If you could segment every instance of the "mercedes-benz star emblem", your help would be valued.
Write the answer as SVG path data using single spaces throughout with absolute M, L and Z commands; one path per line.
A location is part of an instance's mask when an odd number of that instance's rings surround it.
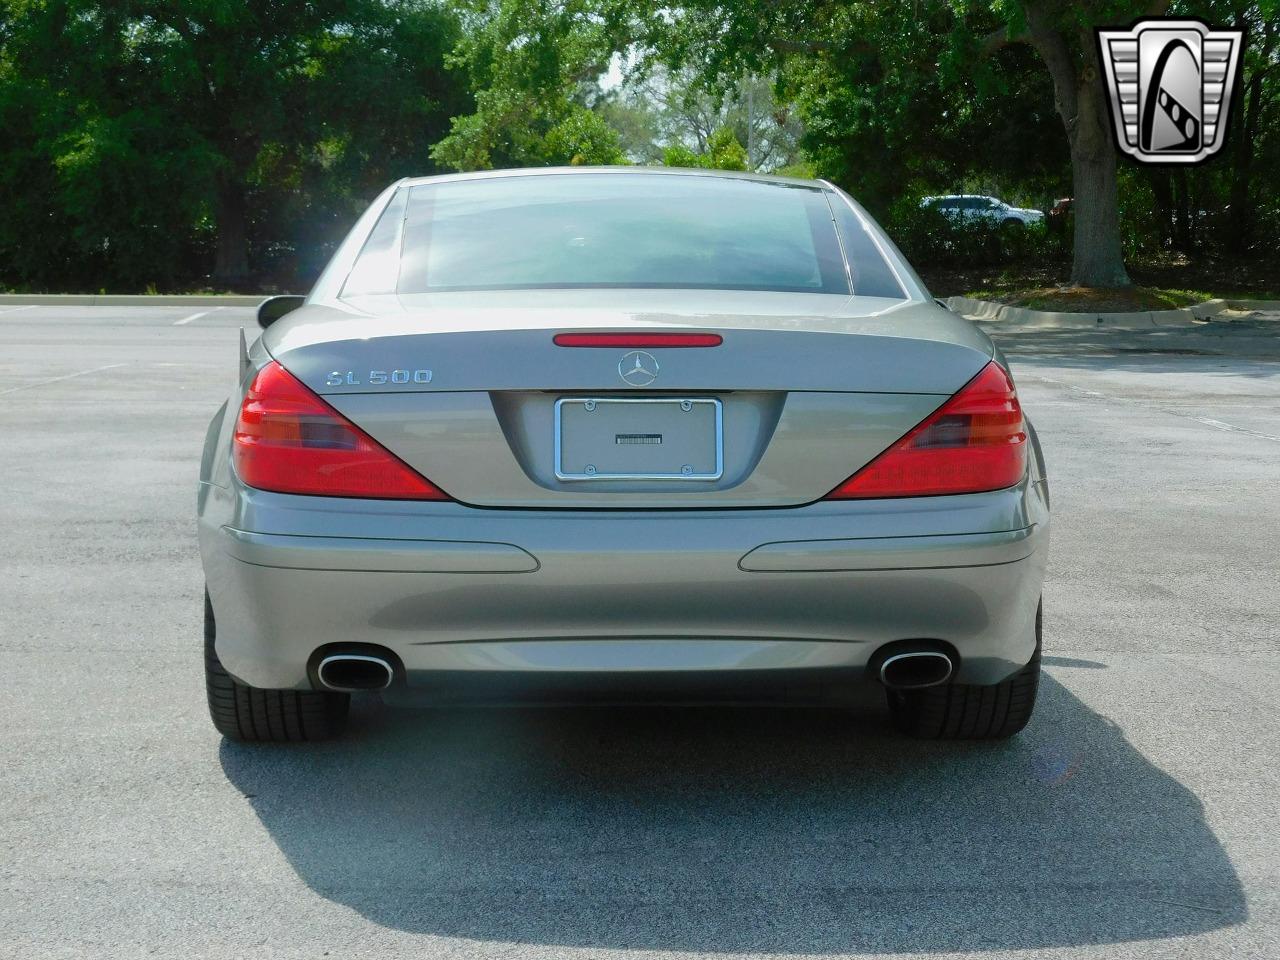
M 632 386 L 639 387 L 647 386 L 656 379 L 660 368 L 657 359 L 651 354 L 644 351 L 631 351 L 623 356 L 618 365 L 618 372 L 623 381 Z

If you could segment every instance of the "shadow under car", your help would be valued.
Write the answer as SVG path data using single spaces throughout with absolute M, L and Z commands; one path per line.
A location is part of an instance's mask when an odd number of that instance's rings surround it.
M 301 747 L 221 745 L 221 763 L 303 881 L 317 893 L 389 928 L 479 940 L 594 948 L 811 954 L 1032 949 L 1187 936 L 1240 923 L 1248 914 L 1240 882 L 1193 793 L 1143 758 L 1114 726 L 1045 675 L 1037 715 L 1024 733 L 1002 744 L 929 743 L 906 740 L 890 730 L 878 703 L 854 708 L 649 706 L 394 710 L 371 698 L 356 701 L 351 734 L 342 741 Z

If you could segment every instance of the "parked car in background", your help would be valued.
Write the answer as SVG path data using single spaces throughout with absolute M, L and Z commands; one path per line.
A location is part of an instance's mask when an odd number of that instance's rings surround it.
M 922 198 L 921 207 L 934 209 L 949 217 L 962 222 L 986 221 L 1000 226 L 1023 225 L 1040 222 L 1044 219 L 1044 213 L 1039 210 L 1014 207 L 997 198 L 979 195 L 947 195 Z

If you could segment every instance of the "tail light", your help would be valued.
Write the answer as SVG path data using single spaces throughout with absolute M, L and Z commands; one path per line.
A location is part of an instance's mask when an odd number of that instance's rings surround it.
M 245 395 L 236 424 L 233 443 L 233 463 L 238 476 L 249 486 L 274 492 L 341 497 L 432 500 L 445 500 L 449 497 L 349 421 L 274 360 L 259 370 Z
M 907 497 L 981 492 L 1005 488 L 1016 484 L 1025 473 L 1027 435 L 1020 405 L 1010 376 L 999 364 L 991 362 L 939 409 L 829 494 L 828 499 Z

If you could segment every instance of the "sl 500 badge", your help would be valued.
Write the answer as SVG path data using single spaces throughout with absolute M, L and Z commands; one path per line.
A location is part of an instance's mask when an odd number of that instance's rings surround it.
M 331 387 L 346 386 L 375 386 L 417 384 L 429 384 L 432 380 L 432 371 L 428 369 L 397 369 L 389 371 L 381 370 L 370 370 L 364 379 L 355 371 L 332 371 L 327 375 L 326 385 Z

